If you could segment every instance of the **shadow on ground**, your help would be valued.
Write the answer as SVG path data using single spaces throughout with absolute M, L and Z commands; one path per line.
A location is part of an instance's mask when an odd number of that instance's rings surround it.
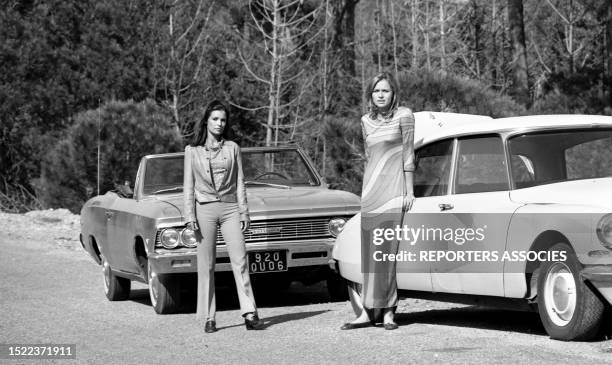
M 399 325 L 409 325 L 413 323 L 420 323 L 451 326 L 515 332 L 519 333 L 541 335 L 547 335 L 537 313 L 527 312 L 510 311 L 473 306 L 458 308 L 429 310 L 406 313 L 397 313 L 396 320 Z
M 258 308 L 296 306 L 331 302 L 325 282 L 321 282 L 310 286 L 305 286 L 298 282 L 293 282 L 287 289 L 283 290 L 264 289 L 260 287 L 254 287 L 256 300 Z M 217 311 L 240 309 L 235 286 L 230 284 L 217 286 L 216 291 Z M 181 293 L 181 300 L 182 304 L 179 313 L 195 313 L 196 309 L 196 298 L 197 288 L 195 283 L 188 283 Z M 129 300 L 148 306 L 152 306 L 147 288 L 139 289 L 134 288 L 131 292 Z
M 475 306 L 457 308 L 416 310 L 409 312 L 397 312 L 396 317 L 397 323 L 401 326 L 407 326 L 414 323 L 418 323 L 482 329 L 544 336 L 548 336 L 545 331 L 537 312 L 522 312 Z M 305 286 L 298 282 L 294 282 L 285 290 L 276 291 L 268 289 L 255 288 L 257 306 L 261 308 L 296 306 L 323 303 L 330 303 L 330 299 L 325 282 L 321 282 L 310 286 Z M 217 286 L 216 293 L 218 311 L 239 309 L 238 298 L 234 285 Z M 316 311 L 314 312 L 300 312 L 265 318 L 266 327 L 287 321 L 291 321 L 318 315 L 327 311 Z M 193 282 L 182 294 L 182 306 L 178 312 L 182 313 L 196 313 L 196 287 Z M 602 331 L 595 341 L 612 339 L 612 311 L 609 310 L 602 326 Z M 142 289 L 133 289 L 129 300 L 151 307 L 148 289 Z

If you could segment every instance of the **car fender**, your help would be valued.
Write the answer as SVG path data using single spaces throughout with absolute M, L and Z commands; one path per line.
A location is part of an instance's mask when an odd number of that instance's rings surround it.
M 345 224 L 344 228 L 336 239 L 332 252 L 332 258 L 337 261 L 339 270 L 341 276 L 348 280 L 359 283 L 363 282 L 363 274 L 361 271 L 361 213 L 358 213 Z
M 506 252 L 521 251 L 542 251 L 557 243 L 565 241 L 573 248 L 581 264 L 592 264 L 601 262 L 601 258 L 590 257 L 589 252 L 603 249 L 596 236 L 595 227 L 600 217 L 605 213 L 599 208 L 587 206 L 568 204 L 528 204 L 519 208 L 512 216 L 508 230 L 506 245 Z M 526 296 L 528 292 L 528 284 L 525 276 L 533 273 L 540 263 L 536 261 L 504 261 L 504 292 L 506 297 L 520 298 Z

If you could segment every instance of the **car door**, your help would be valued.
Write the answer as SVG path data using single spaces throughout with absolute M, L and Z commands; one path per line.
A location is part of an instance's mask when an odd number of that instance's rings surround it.
M 131 198 L 118 197 L 112 203 L 105 212 L 107 221 L 107 231 L 109 254 L 108 259 L 110 264 L 113 269 L 127 272 L 138 273 L 138 267 L 135 262 L 133 249 L 134 237 L 134 214 L 136 201 Z
M 410 212 L 404 216 L 403 226 L 416 229 L 426 224 L 439 209 L 440 200 L 448 193 L 449 188 L 454 140 L 450 139 L 433 143 L 419 149 L 416 153 L 417 164 L 414 179 L 414 192 L 416 199 Z M 399 289 L 432 291 L 431 268 L 431 263 L 427 261 L 418 259 L 420 251 L 429 247 L 429 242 L 411 238 L 400 240 L 399 252 L 405 252 L 409 255 L 411 254 L 417 259 L 410 261 L 398 261 L 397 268 L 397 280 Z
M 440 201 L 439 209 L 451 215 L 438 215 L 443 219 L 437 223 L 446 229 L 451 228 L 452 239 L 444 241 L 442 248 L 447 258 L 432 262 L 432 278 L 434 291 L 499 296 L 504 296 L 503 279 L 503 263 L 502 258 L 506 243 L 506 235 L 511 215 L 520 206 L 509 199 L 509 180 L 502 138 L 496 135 L 461 138 L 457 139 L 451 193 Z

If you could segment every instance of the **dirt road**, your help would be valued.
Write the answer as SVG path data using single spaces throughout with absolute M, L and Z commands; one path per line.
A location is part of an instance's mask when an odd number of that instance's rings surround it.
M 288 292 L 271 297 L 257 298 L 261 314 L 267 325 L 265 331 L 245 331 L 232 290 L 220 288 L 217 295 L 220 302 L 217 320 L 220 331 L 214 334 L 204 334 L 202 323 L 197 323 L 193 312 L 162 316 L 153 313 L 145 286 L 137 283 L 128 302 L 108 302 L 103 294 L 101 270 L 78 245 L 78 217 L 67 214 L 12 215 L 0 213 L 0 224 L 5 231 L 0 237 L 0 343 L 75 343 L 77 347 L 77 360 L 61 360 L 56 363 L 129 364 L 226 364 L 241 363 L 245 364 L 400 363 L 444 364 L 491 363 L 595 364 L 612 363 L 612 341 L 581 343 L 567 343 L 550 340 L 545 334 L 536 314 L 486 309 L 419 300 L 403 300 L 398 310 L 399 330 L 385 332 L 381 327 L 340 332 L 339 325 L 352 317 L 349 302 L 329 303 L 324 285 L 305 288 L 294 283 Z M 23 361 L 0 360 L 9 364 Z

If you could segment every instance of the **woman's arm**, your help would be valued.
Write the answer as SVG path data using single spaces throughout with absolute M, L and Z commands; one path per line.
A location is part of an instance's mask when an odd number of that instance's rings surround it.
M 194 177 L 192 169 L 191 154 L 191 146 L 187 145 L 185 149 L 184 158 L 184 182 L 183 186 L 184 200 L 184 215 L 187 222 L 196 222 L 196 219 L 194 209 Z
M 367 161 L 368 161 L 370 156 L 369 155 L 366 142 L 367 134 L 363 120 L 361 120 L 360 123 L 361 123 L 361 127 L 363 139 L 364 148 L 364 152 L 366 160 Z
M 237 180 L 237 185 L 236 189 L 237 193 L 237 199 L 239 208 L 240 216 L 240 221 L 243 222 L 243 231 L 247 229 L 250 225 L 250 221 L 246 191 L 244 180 L 244 176 L 242 164 L 242 159 L 240 147 L 236 144 L 236 152 Z
M 404 201 L 404 208 L 407 212 L 411 208 L 414 198 L 414 191 L 413 186 L 415 166 L 414 137 L 415 121 L 414 116 L 411 111 L 408 109 L 400 118 L 400 127 L 402 138 L 402 154 L 404 178 L 406 189 L 406 193 Z

